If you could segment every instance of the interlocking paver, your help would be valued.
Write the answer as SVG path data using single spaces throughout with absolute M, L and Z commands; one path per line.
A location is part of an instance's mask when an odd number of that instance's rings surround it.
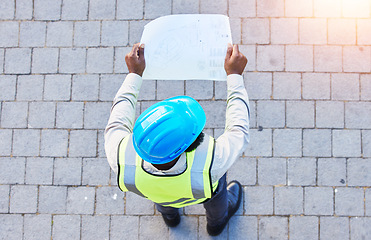
M 276 187 L 274 191 L 275 195 L 274 199 L 275 203 L 274 205 L 275 207 L 274 211 L 276 215 L 299 215 L 303 213 L 303 200 L 304 196 L 302 187 Z
M 341 17 L 342 11 L 342 2 L 340 2 L 336 0 L 314 0 L 314 16 L 317 17 Z
M 328 22 L 328 44 L 338 44 L 336 45 L 343 44 L 355 44 L 356 42 L 356 23 L 355 19 L 329 19 Z
M 312 186 L 316 184 L 316 178 L 317 162 L 315 158 L 291 158 L 287 160 L 288 164 L 287 165 L 288 185 L 291 186 Z
M 4 54 L 5 50 L 4 49 L 0 49 L 0 73 L 3 73 L 4 67 Z
M 53 185 L 79 185 L 81 184 L 82 172 L 82 159 L 80 158 L 55 158 L 54 163 Z
M 51 238 L 52 220 L 52 216 L 48 214 L 44 214 L 36 215 L 35 215 L 28 214 L 24 215 L 24 239 L 36 240 L 41 239 L 49 239 Z
M 71 96 L 71 75 L 46 75 L 45 77 L 44 92 L 44 100 L 52 100 L 57 101 L 70 100 Z
M 251 17 L 255 17 L 256 15 L 256 2 L 253 0 L 242 1 L 236 0 L 230 0 L 229 3 L 229 16 L 239 17 L 240 18 Z
M 23 216 L 20 214 L 0 214 L 0 231 L 2 234 L 2 238 L 4 239 L 11 240 L 15 240 L 22 239 L 23 235 Z
M 165 224 L 162 220 L 162 216 L 142 216 L 140 217 L 139 230 L 139 239 L 149 239 L 153 238 L 158 239 L 164 238 L 167 239 L 169 234 L 169 232 Z
M 250 94 L 249 95 L 249 99 L 271 99 L 272 93 L 272 75 L 271 73 L 249 72 L 244 74 L 245 87 L 252 93 Z M 223 94 L 226 95 L 227 89 L 222 89 L 224 90 Z M 217 93 L 217 86 L 215 86 L 215 90 Z M 275 85 L 273 82 L 273 86 L 275 87 Z M 274 91 L 273 89 L 273 93 L 274 95 Z M 220 93 L 221 95 L 221 90 Z
M 6 100 L 13 100 L 15 99 L 16 91 L 16 76 L 14 75 L 0 75 L 0 87 L 2 90 L 0 93 L 0 99 L 1 101 Z
M 96 156 L 97 136 L 97 131 L 95 130 L 72 130 L 71 132 L 70 130 L 69 152 L 69 157 L 92 157 Z
M 68 146 L 68 131 L 66 130 L 47 129 L 41 131 L 41 138 L 40 155 L 42 156 L 61 157 L 65 157 L 67 156 Z
M 268 44 L 269 42 L 269 19 L 265 18 L 259 18 L 257 19 L 243 19 L 242 22 L 242 40 L 243 44 Z
M 111 102 L 89 102 L 85 104 L 84 119 L 84 128 L 87 129 L 104 129 L 108 120 L 111 106 Z
M 361 84 L 361 100 L 371 100 L 371 75 L 367 74 L 366 75 L 362 75 L 360 76 Z
M 333 189 L 330 187 L 305 187 L 304 190 L 304 214 L 307 215 L 319 215 L 324 216 L 329 215 L 333 215 L 334 211 L 334 196 Z
M 20 23 L 20 38 L 19 45 L 22 47 L 43 47 L 45 44 L 46 28 L 46 24 L 45 22 L 33 21 L 26 21 Z
M 0 158 L 0 183 L 3 184 L 23 184 L 24 182 L 25 170 L 25 158 L 21 157 L 7 157 L 3 158 L 4 157 Z
M 44 79 L 42 75 L 20 75 L 22 76 L 18 76 L 17 87 L 17 92 L 16 99 L 22 101 L 27 100 L 25 101 L 36 100 L 42 100 L 43 87 L 44 83 Z
M 346 17 L 355 18 L 353 17 L 362 18 L 368 18 L 370 15 L 370 3 L 367 1 L 361 1 L 360 3 L 356 4 L 350 0 L 345 0 L 342 2 L 343 12 L 343 16 Z
M 83 115 L 84 103 L 82 102 L 60 102 L 58 103 L 57 104 L 56 125 L 57 128 L 82 128 L 83 126 Z
M 171 0 L 145 0 L 144 9 L 144 18 L 147 19 L 154 19 L 159 17 L 162 16 L 171 14 Z M 207 6 L 211 8 L 214 6 Z M 201 10 L 202 8 L 202 2 L 201 4 Z M 216 6 L 220 4 L 215 4 Z M 218 0 L 219 1 L 218 3 L 222 1 Z
M 34 0 L 34 18 L 37 20 L 58 20 L 60 19 L 61 5 L 62 1 L 60 0 L 51 1 L 45 0 Z
M 251 139 L 254 139 L 254 141 L 251 141 L 245 151 L 245 155 L 248 156 L 272 156 L 272 130 L 270 129 L 264 129 L 260 131 L 256 129 L 252 129 L 249 131 Z
M 124 212 L 125 203 L 124 198 L 124 193 L 119 190 L 116 186 L 112 187 L 101 187 L 97 188 L 96 193 L 96 214 L 123 214 Z
M 26 163 L 26 170 L 25 183 L 28 184 L 36 184 L 34 185 L 41 184 L 50 185 L 52 184 L 53 172 L 53 160 L 52 158 L 48 158 L 28 157 Z
M 335 191 L 335 214 L 339 216 L 363 216 L 364 214 L 364 190 L 360 188 L 336 188 Z
M 259 185 L 275 185 L 286 184 L 286 159 L 282 158 L 259 158 L 258 161 L 258 181 Z
M 361 132 L 358 130 L 333 130 L 332 136 L 333 138 L 332 140 L 333 144 L 333 156 L 336 157 L 360 157 L 361 155 Z
M 312 17 L 313 15 L 313 1 L 303 0 L 289 0 L 285 1 L 285 16 L 288 17 Z
M 340 46 L 315 46 L 314 49 L 314 70 L 317 72 L 341 72 L 342 70 L 342 47 Z
M 97 101 L 98 99 L 99 85 L 99 75 L 74 75 L 72 79 L 72 100 L 77 101 Z
M 228 172 L 228 181 L 231 181 L 236 179 L 243 185 L 254 185 L 257 183 L 256 172 L 256 168 L 257 162 L 255 158 L 250 158 L 242 157 L 238 159 L 237 159 L 234 164 L 230 169 Z
M 94 213 L 95 193 L 95 188 L 91 187 L 70 187 L 68 188 L 67 197 L 67 213 L 82 214 L 92 214 Z
M 300 129 L 275 129 L 273 132 L 273 156 L 280 157 L 298 157 L 302 156 L 302 130 Z M 289 142 L 291 144 L 286 144 Z
M 0 213 L 8 213 L 9 211 L 9 204 L 10 186 L 8 185 L 0 185 Z
M 344 158 L 319 158 L 318 161 L 318 185 L 321 186 L 345 186 L 346 184 L 346 159 Z
M 39 189 L 38 208 L 38 212 L 41 213 L 59 214 L 67 212 L 66 211 L 67 191 L 67 187 L 63 186 L 40 186 Z
M 4 73 L 15 74 L 29 74 L 31 70 L 31 49 L 29 48 L 7 48 L 5 52 L 5 56 Z
M 319 18 L 320 19 L 310 18 L 303 18 L 299 20 L 299 42 L 303 44 L 326 44 L 327 42 L 327 21 L 328 20 Z
M 351 218 L 350 221 L 350 234 L 351 239 L 364 239 L 368 238 L 371 234 L 371 231 L 369 227 L 371 223 L 371 218 L 359 218 L 355 217 L 357 218 Z
M 28 121 L 28 128 L 53 128 L 55 125 L 55 120 L 56 106 L 54 102 L 30 102 L 29 104 Z
M 261 217 L 258 224 L 259 226 L 259 239 L 275 239 L 273 238 L 282 239 L 287 239 L 288 237 L 288 218 L 286 217 L 270 216 L 266 216 L 268 217 Z
M 15 186 L 11 186 L 10 193 L 10 213 L 36 213 L 37 209 L 37 199 L 38 191 L 37 186 L 17 185 L 13 185 Z
M 284 15 L 284 1 L 282 0 L 274 1 L 276 0 L 260 0 L 262 1 L 257 1 L 257 16 L 260 17 L 280 17 Z
M 314 239 L 318 239 L 319 226 L 318 221 L 318 217 L 312 216 L 291 216 L 289 220 L 289 231 L 290 239 L 297 240 Z
M 337 100 L 359 100 L 359 75 L 357 74 L 332 74 L 331 89 L 331 93 L 332 99 Z
M 63 0 L 62 11 L 61 19 L 64 20 L 87 20 L 88 14 L 88 10 L 89 0 L 82 0 L 78 1 L 70 0 Z
M 57 71 L 58 66 L 59 50 L 58 48 L 35 48 L 33 49 L 32 68 L 32 73 L 56 73 Z
M 213 96 L 213 82 L 211 81 L 190 80 L 185 82 L 185 91 L 186 95 L 192 97 L 196 99 L 211 99 Z M 178 81 L 179 83 L 177 88 L 179 88 L 179 94 L 176 95 L 183 95 L 181 92 L 184 86 L 183 83 Z M 160 84 L 161 86 L 161 82 L 157 81 L 157 88 L 163 91 L 164 91 L 164 87 L 159 87 Z M 167 84 L 168 88 L 167 89 L 171 88 L 171 85 Z M 174 94 L 178 93 L 174 91 Z M 162 83 L 162 85 L 164 85 L 164 83 Z
M 13 155 L 16 156 L 38 156 L 39 154 L 40 142 L 40 131 L 35 129 L 16 129 L 15 131 L 14 129 L 13 142 Z
M 298 42 L 298 19 L 296 18 L 272 18 L 271 21 L 271 43 L 274 44 L 297 44 Z
M 126 21 L 103 21 L 102 23 L 101 44 L 103 46 L 124 46 L 128 44 L 128 22 Z
M 347 161 L 347 169 L 348 185 L 351 186 L 371 186 L 371 177 L 369 173 L 371 170 L 371 165 L 370 161 L 367 160 L 369 159 L 349 158 Z
M 125 194 L 126 198 L 125 207 L 125 214 L 128 215 L 152 215 L 154 212 L 154 203 L 149 200 L 141 197 L 131 192 L 126 192 Z
M 271 128 L 281 128 L 285 126 L 285 102 L 281 101 L 258 101 L 257 104 L 257 125 L 259 126 Z
M 83 166 L 82 184 L 85 185 L 108 185 L 110 172 L 110 169 L 106 159 L 104 158 L 85 158 L 87 159 L 83 159 L 83 163 L 82 168 Z
M 361 45 L 369 45 L 371 41 L 370 40 L 370 32 L 367 30 L 371 27 L 371 23 L 370 19 L 357 19 L 357 43 Z
M 114 240 L 127 239 L 137 239 L 140 237 L 138 236 L 139 230 L 139 217 L 137 216 L 118 216 L 112 215 L 110 221 L 110 239 Z
M 62 73 L 84 73 L 85 71 L 86 59 L 86 49 L 82 48 L 62 48 L 60 49 L 59 62 L 59 72 Z
M 315 110 L 314 102 L 312 101 L 289 101 L 287 102 L 286 103 L 286 123 L 287 127 L 294 128 L 313 128 L 314 126 L 314 114 Z
M 313 71 L 313 47 L 311 46 L 291 45 L 290 46 L 286 46 L 286 63 L 285 61 L 286 67 L 286 71 L 306 72 L 310 72 Z
M 321 239 L 325 239 L 329 238 L 329 239 L 333 238 L 338 239 L 349 239 L 349 219 L 345 217 L 320 217 L 321 226 L 320 229 L 320 237 Z
M 10 156 L 11 154 L 12 136 L 12 130 L 10 129 L 0 129 L 0 156 Z
M 82 47 L 89 46 L 98 46 L 100 43 L 100 22 L 98 21 L 82 21 L 80 22 L 76 22 L 75 24 L 74 37 L 74 46 Z
M 133 1 L 129 0 L 117 0 L 117 13 L 116 18 L 119 19 L 128 20 L 137 19 L 141 19 L 143 18 L 143 14 L 144 0 Z
M 62 240 L 67 239 L 76 240 L 80 239 L 81 217 L 80 215 L 54 215 L 53 218 L 53 227 L 52 231 L 53 233 L 52 235 L 53 239 Z
M 113 65 L 114 49 L 112 48 L 89 48 L 87 52 L 87 62 L 86 69 L 87 73 L 112 73 L 113 71 Z
M 150 22 L 147 20 L 141 20 L 139 21 L 130 21 L 129 24 L 129 45 L 133 45 L 136 43 L 140 42 L 141 36 L 144 29 L 144 25 L 145 25 Z
M 302 76 L 302 94 L 304 99 L 330 99 L 330 74 L 322 73 L 304 73 Z M 319 103 L 321 102 L 317 102 L 317 104 Z
M 0 47 L 15 47 L 19 44 L 18 43 L 19 25 L 18 22 L 5 21 L 1 21 L 0 24 L 0 35 L 3 36 L 8 36 L 6 37 L 2 37 L 0 40 Z
M 112 102 L 118 90 L 121 86 L 124 81 L 125 77 L 125 75 L 117 74 L 112 75 L 106 74 L 108 75 L 101 75 L 99 89 L 99 100 L 104 101 L 108 101 Z M 147 81 L 142 85 L 141 92 L 142 93 L 142 89 L 144 90 L 146 86 L 151 85 L 148 89 L 153 91 L 153 95 L 155 95 L 155 81 L 152 82 L 153 84 L 149 84 L 151 83 L 151 81 Z M 141 94 L 138 96 L 148 97 L 148 95 L 147 94 Z M 155 96 L 152 96 L 152 99 L 155 99 Z
M 89 3 L 89 19 L 94 19 L 92 20 L 98 19 L 102 19 L 106 20 L 115 18 L 116 2 L 115 0 L 90 0 Z
M 371 157 L 371 131 L 369 130 L 364 130 L 361 132 L 362 136 L 362 153 L 364 157 Z
M 344 72 L 365 72 L 369 73 L 371 70 L 371 63 L 370 65 L 371 58 L 371 54 L 370 47 L 364 46 L 360 47 L 354 46 L 345 46 L 343 50 L 343 66 Z
M 142 85 L 145 89 L 150 94 L 142 93 L 139 99 L 143 99 L 147 98 L 151 99 L 151 93 L 155 89 L 157 89 L 156 96 L 157 100 L 163 100 L 168 98 L 177 96 L 181 95 L 185 95 L 185 90 L 187 95 L 192 97 L 196 99 L 211 99 L 213 94 L 213 86 L 212 88 L 213 83 L 211 81 L 198 83 L 200 81 L 192 81 L 185 87 L 185 81 L 174 81 L 170 82 L 165 80 L 157 80 L 156 87 L 154 87 L 155 83 L 153 82 L 148 82 L 148 86 L 144 87 L 143 85 L 147 85 L 147 81 Z M 204 97 L 203 93 L 204 89 L 208 89 Z M 169 91 L 170 88 L 173 91 Z M 210 89 L 211 86 L 211 91 Z
M 31 20 L 33 15 L 33 1 L 31 0 L 17 0 L 15 3 L 16 9 L 15 19 L 22 19 Z
M 14 17 L 15 1 L 9 0 L 6 0 L 2 1 L 2 6 L 0 10 L 0 19 L 2 20 L 13 19 Z
M 260 71 L 283 71 L 284 69 L 284 46 L 280 45 L 266 45 L 264 46 L 258 46 L 257 51 L 257 70 Z
M 350 103 L 345 103 L 345 126 L 346 128 L 367 129 L 371 128 L 371 120 L 369 116 L 369 114 L 371 111 L 371 103 L 369 102 L 348 102 Z
M 129 47 L 115 47 L 114 71 L 116 73 L 129 73 L 127 66 L 125 62 L 125 55 L 131 51 L 131 48 Z
M 327 129 L 304 129 L 303 132 L 303 156 L 331 157 L 331 130 Z

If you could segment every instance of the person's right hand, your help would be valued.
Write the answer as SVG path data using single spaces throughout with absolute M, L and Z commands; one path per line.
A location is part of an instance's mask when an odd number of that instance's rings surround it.
M 246 57 L 240 52 L 237 44 L 233 45 L 229 44 L 228 45 L 224 66 L 225 70 L 227 74 L 228 75 L 233 74 L 237 74 L 242 75 L 244 69 L 247 63 L 248 62 Z
M 131 52 L 126 55 L 125 58 L 126 63 L 129 71 L 129 73 L 135 73 L 141 76 L 142 76 L 143 73 L 145 68 L 144 49 L 144 44 L 140 45 L 140 43 L 136 43 L 133 47 Z

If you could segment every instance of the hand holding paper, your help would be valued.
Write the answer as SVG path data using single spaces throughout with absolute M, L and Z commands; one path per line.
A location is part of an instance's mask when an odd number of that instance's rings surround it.
M 129 71 L 129 73 L 135 73 L 141 76 L 142 76 L 146 65 L 144 55 L 144 44 L 141 45 L 138 43 L 133 46 L 132 51 L 125 56 L 125 60 Z

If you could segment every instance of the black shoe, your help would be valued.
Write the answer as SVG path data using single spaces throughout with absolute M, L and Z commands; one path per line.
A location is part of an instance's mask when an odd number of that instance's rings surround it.
M 176 227 L 180 222 L 180 214 L 178 213 L 173 217 L 169 218 L 169 217 L 163 214 L 162 215 L 162 216 L 164 220 L 164 221 L 168 227 Z
M 228 215 L 226 219 L 220 224 L 212 227 L 207 224 L 207 231 L 209 235 L 214 236 L 221 234 L 228 222 L 231 217 L 236 213 L 239 208 L 241 202 L 242 196 L 242 192 L 243 192 L 241 184 L 237 181 L 233 181 L 228 184 L 227 188 L 228 194 Z

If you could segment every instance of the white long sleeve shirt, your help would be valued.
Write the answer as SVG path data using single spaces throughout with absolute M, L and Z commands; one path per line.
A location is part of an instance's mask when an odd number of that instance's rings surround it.
M 246 148 L 249 141 L 249 113 L 248 96 L 244 84 L 242 76 L 237 74 L 232 74 L 227 76 L 227 87 L 228 91 L 226 117 L 225 131 L 220 137 L 216 139 L 214 159 L 211 171 L 212 182 L 214 183 L 222 177 Z M 116 174 L 118 170 L 117 161 L 117 156 L 118 146 L 121 140 L 132 132 L 134 126 L 136 109 L 137 98 L 142 84 L 142 77 L 130 72 L 127 76 L 114 99 L 108 123 L 105 130 L 105 149 L 108 161 L 111 167 Z M 179 173 L 185 170 L 186 166 L 186 160 L 184 152 L 175 165 L 170 170 L 159 170 L 149 163 L 144 161 L 144 169 L 148 172 L 159 175 L 171 175 Z

